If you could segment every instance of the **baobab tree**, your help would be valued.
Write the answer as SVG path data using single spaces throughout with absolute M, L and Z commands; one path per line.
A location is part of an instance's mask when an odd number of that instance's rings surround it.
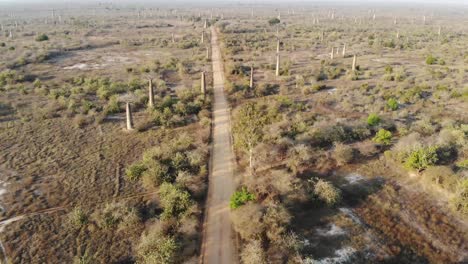
M 250 68 L 250 77 L 249 88 L 252 90 L 254 86 L 254 70 L 253 63 Z
M 203 72 L 205 71 L 201 72 L 201 92 L 204 96 L 206 93 L 206 87 L 205 72 Z
M 136 99 L 135 95 L 131 94 L 126 94 L 119 97 L 119 101 L 124 102 L 125 102 L 126 106 L 126 128 L 128 131 L 132 131 L 134 128 L 132 112 L 131 107 L 131 103 L 133 103 L 137 100 Z

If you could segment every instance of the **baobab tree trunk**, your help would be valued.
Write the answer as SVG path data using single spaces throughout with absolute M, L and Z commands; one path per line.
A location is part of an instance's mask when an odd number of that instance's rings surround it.
M 172 43 L 175 43 L 175 40 L 174 33 L 171 34 Z
M 343 59 L 345 57 L 346 51 L 346 43 L 344 43 L 342 53 Z
M 278 52 L 276 55 L 276 76 L 279 76 L 280 60 L 280 55 Z
M 204 70 L 201 74 L 201 92 L 204 96 L 206 92 L 206 84 L 205 77 L 205 73 Z
M 279 53 L 280 49 L 280 41 L 278 37 L 277 41 L 277 45 L 276 52 Z
M 126 104 L 126 122 L 127 130 L 133 130 L 133 121 L 132 116 L 130 103 L 128 101 Z
M 149 102 L 148 106 L 151 108 L 155 107 L 154 106 L 154 95 L 152 79 L 149 79 L 148 94 L 149 98 Z
M 205 18 L 204 25 L 204 29 L 207 29 L 207 20 Z
M 206 59 L 208 60 L 210 57 L 210 49 L 208 45 L 206 48 Z
M 249 150 L 249 166 L 252 173 L 253 171 L 253 150 L 251 147 Z
M 442 35 L 441 34 L 441 26 L 439 26 L 438 29 L 438 36 Z
M 202 31 L 201 36 L 201 42 L 203 45 L 204 41 L 204 31 Z
M 353 57 L 352 67 L 352 71 L 355 71 L 356 69 L 356 63 L 357 57 L 355 54 Z
M 250 89 L 253 89 L 254 81 L 254 69 L 252 64 L 250 71 L 251 69 L 250 76 L 250 83 L 249 85 Z
M 399 39 L 400 34 L 399 33 L 399 29 L 396 34 L 396 38 Z
M 334 47 L 332 47 L 330 55 L 331 60 L 335 59 L 334 58 Z

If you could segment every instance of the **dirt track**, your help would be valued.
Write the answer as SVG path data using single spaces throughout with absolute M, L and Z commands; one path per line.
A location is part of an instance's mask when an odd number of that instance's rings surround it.
M 206 215 L 204 226 L 204 231 L 201 262 L 211 264 L 220 264 L 237 263 L 236 251 L 230 219 L 229 202 L 230 197 L 235 189 L 235 184 L 233 175 L 234 161 L 231 145 L 231 134 L 228 104 L 224 92 L 224 75 L 221 56 L 217 38 L 217 31 L 213 28 L 211 28 L 212 36 L 211 42 L 212 48 L 212 53 L 214 92 L 214 105 L 213 109 L 214 113 L 213 124 L 213 147 L 211 155 L 211 167 L 209 177 L 209 185 Z

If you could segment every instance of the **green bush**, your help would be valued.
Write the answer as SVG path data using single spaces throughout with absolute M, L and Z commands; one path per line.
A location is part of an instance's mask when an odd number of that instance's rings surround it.
M 238 191 L 235 192 L 231 197 L 230 201 L 230 205 L 231 209 L 235 209 L 245 204 L 249 201 L 252 201 L 256 199 L 254 194 L 250 193 L 246 188 L 247 187 L 242 187 L 242 189 Z
M 72 212 L 69 213 L 69 222 L 74 226 L 72 227 L 78 228 L 83 226 L 87 224 L 89 220 L 88 217 L 88 216 L 81 208 L 77 207 L 75 207 Z
M 381 120 L 381 118 L 376 114 L 373 113 L 368 116 L 367 121 L 368 125 L 373 126 L 375 126 L 379 124 Z
M 126 175 L 128 180 L 132 181 L 136 181 L 140 179 L 141 175 L 147 170 L 146 166 L 140 163 L 137 163 L 130 165 L 131 166 L 126 169 Z
M 193 202 L 189 193 L 185 190 L 181 189 L 181 188 L 169 183 L 163 183 L 160 187 L 159 191 L 160 199 L 160 203 L 164 210 L 161 216 L 163 219 L 167 219 L 173 217 L 177 218 L 181 216 L 186 212 Z
M 272 26 L 273 26 L 280 23 L 281 22 L 280 19 L 276 18 L 271 18 L 273 19 L 268 20 L 269 25 Z
M 397 110 L 399 106 L 397 100 L 393 98 L 389 98 L 391 99 L 388 99 L 387 104 L 388 108 L 392 110 L 393 111 Z
M 177 253 L 180 247 L 181 247 L 174 237 L 165 235 L 158 230 L 153 230 L 143 237 L 140 243 L 137 248 L 137 253 L 139 260 L 137 263 L 146 264 L 160 263 L 163 264 L 171 264 L 176 263 Z
M 393 69 L 390 65 L 386 65 L 385 68 L 385 72 L 386 74 L 390 74 L 393 73 Z
M 315 84 L 313 84 L 311 88 L 313 91 L 318 91 L 322 90 L 326 88 L 326 85 L 317 83 Z
M 49 37 L 45 34 L 41 34 L 36 37 L 36 41 L 40 42 L 49 40 Z
M 429 147 L 424 147 L 414 150 L 411 152 L 409 154 L 406 158 L 404 164 L 407 168 L 410 168 L 420 170 L 427 168 L 427 167 L 435 164 L 438 160 L 437 152 L 438 148 L 435 146 L 431 146 Z
M 426 58 L 426 64 L 431 65 L 436 64 L 437 62 L 437 58 L 433 57 L 432 55 L 428 55 Z
M 392 135 L 392 133 L 391 132 L 384 129 L 380 129 L 376 134 L 374 138 L 373 137 L 373 141 L 379 144 L 388 145 L 391 143 Z

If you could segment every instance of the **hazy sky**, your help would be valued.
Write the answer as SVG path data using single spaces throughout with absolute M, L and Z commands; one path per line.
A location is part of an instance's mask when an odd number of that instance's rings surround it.
M 167 3 L 167 0 L 111 0 L 0 0 L 0 2 L 7 3 L 45 3 L 49 2 L 60 3 L 123 3 L 134 3 L 136 2 L 141 3 L 145 2 L 154 3 Z M 397 2 L 406 3 L 410 2 L 429 3 L 438 3 L 443 4 L 448 2 L 457 3 L 467 3 L 467 0 L 327 0 L 287 0 L 288 3 L 294 2 L 297 3 L 328 2 L 351 2 L 374 3 L 386 3 Z M 287 1 L 281 0 L 173 0 L 169 2 L 191 2 L 195 3 L 199 2 L 232 3 L 262 3 L 275 2 L 284 3 Z
M 42 4 L 50 3 L 59 4 L 77 4 L 101 3 L 130 4 L 141 4 L 145 3 L 156 4 L 162 3 L 168 6 L 172 4 L 191 3 L 203 4 L 212 3 L 221 4 L 232 3 L 255 4 L 277 3 L 283 6 L 290 4 L 309 3 L 350 3 L 354 4 L 358 3 L 369 4 L 383 4 L 390 5 L 395 3 L 400 4 L 420 3 L 432 5 L 441 5 L 454 4 L 466 6 L 468 7 L 468 0 L 0 0 L 0 4 L 17 4 L 19 5 L 27 3 Z

